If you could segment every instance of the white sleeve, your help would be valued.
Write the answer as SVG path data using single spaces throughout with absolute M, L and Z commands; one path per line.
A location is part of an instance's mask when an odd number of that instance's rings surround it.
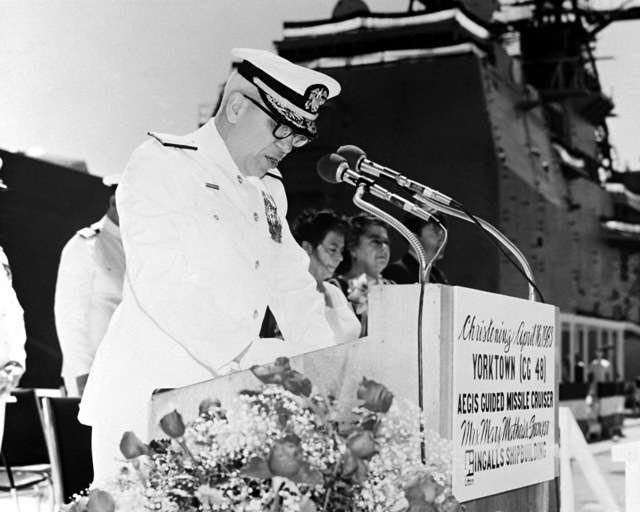
M 8 261 L 2 248 L 0 248 L 0 367 L 9 361 L 15 361 L 25 367 L 26 363 L 26 354 L 25 349 L 26 333 L 23 316 L 23 311 L 20 305 L 15 292 L 12 286 L 11 274 Z
M 88 374 L 95 355 L 95 344 L 91 338 L 91 301 L 95 277 L 97 269 L 92 251 L 93 241 L 82 239 L 77 235 L 67 243 L 62 252 L 56 285 L 54 309 L 56 328 L 63 358 L 62 376 L 70 378 Z

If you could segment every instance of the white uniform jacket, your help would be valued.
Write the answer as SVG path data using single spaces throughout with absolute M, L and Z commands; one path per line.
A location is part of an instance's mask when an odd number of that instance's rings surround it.
M 57 332 L 63 357 L 62 376 L 66 378 L 74 378 L 89 374 L 97 349 L 105 334 L 114 311 L 121 301 L 125 269 L 125 257 L 119 227 L 106 216 L 94 224 L 77 232 L 64 247 L 61 255 L 56 286 L 54 311 Z
M 80 420 L 88 424 L 112 425 L 114 429 L 133 430 L 142 438 L 146 438 L 149 399 L 154 389 L 180 387 L 215 377 L 220 369 L 237 358 L 258 336 L 267 304 L 273 310 L 292 349 L 288 354 L 273 352 L 272 360 L 281 355 L 292 355 L 334 345 L 333 334 L 324 317 L 324 302 L 308 269 L 309 258 L 293 239 L 286 221 L 287 202 L 281 180 L 268 175 L 261 179 L 241 175 L 212 120 L 199 130 L 185 137 L 159 135 L 143 144 L 134 152 L 121 179 L 116 195 L 127 266 L 122 302 L 98 351 L 81 404 Z
M 25 367 L 26 355 L 25 348 L 26 334 L 23 316 L 23 310 L 19 303 L 15 292 L 12 286 L 12 278 L 8 260 L 1 246 L 0 248 L 0 369 L 9 361 L 15 361 Z

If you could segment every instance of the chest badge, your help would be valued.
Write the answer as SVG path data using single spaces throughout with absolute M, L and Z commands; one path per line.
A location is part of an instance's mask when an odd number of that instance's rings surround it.
M 265 212 L 271 237 L 275 242 L 280 243 L 282 242 L 282 224 L 277 213 L 277 207 L 272 196 L 262 191 L 265 207 Z

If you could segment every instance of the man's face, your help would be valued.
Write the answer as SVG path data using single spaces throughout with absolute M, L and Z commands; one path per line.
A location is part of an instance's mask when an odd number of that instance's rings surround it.
M 293 135 L 279 140 L 272 134 L 278 123 L 255 105 L 247 100 L 248 107 L 238 120 L 237 129 L 239 140 L 237 144 L 236 162 L 240 170 L 244 175 L 261 177 L 265 175 L 268 170 L 276 168 L 280 162 L 293 148 Z
M 427 255 L 434 255 L 444 240 L 444 234 L 442 229 L 432 223 L 427 223 L 422 229 L 418 238 Z

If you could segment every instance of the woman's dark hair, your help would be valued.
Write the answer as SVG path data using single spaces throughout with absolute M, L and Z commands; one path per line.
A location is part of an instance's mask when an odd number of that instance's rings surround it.
M 332 231 L 338 232 L 346 237 L 349 230 L 349 225 L 345 219 L 332 210 L 325 209 L 320 211 L 310 210 L 306 210 L 302 213 L 293 221 L 292 228 L 292 233 L 297 243 L 301 245 L 305 241 L 309 243 L 314 247 L 319 246 L 328 233 Z
M 379 226 L 389 231 L 389 225 L 383 221 L 367 213 L 362 213 L 353 216 L 349 220 L 349 230 L 346 239 L 346 248 L 351 249 L 358 245 L 360 237 L 364 234 L 368 227 L 373 226 Z
M 345 250 L 343 253 L 343 259 L 336 269 L 335 275 L 342 275 L 349 271 L 352 265 L 352 259 L 350 250 L 358 245 L 360 237 L 363 235 L 369 226 L 379 226 L 389 231 L 389 225 L 376 217 L 366 213 L 362 213 L 352 216 L 349 220 L 349 228 L 345 240 Z
M 448 225 L 446 218 L 441 212 L 430 212 L 431 216 L 428 220 L 418 217 L 408 212 L 402 220 L 402 222 L 413 234 L 419 235 L 425 225 L 430 224 L 436 227 L 442 226 L 442 228 L 447 229 Z

